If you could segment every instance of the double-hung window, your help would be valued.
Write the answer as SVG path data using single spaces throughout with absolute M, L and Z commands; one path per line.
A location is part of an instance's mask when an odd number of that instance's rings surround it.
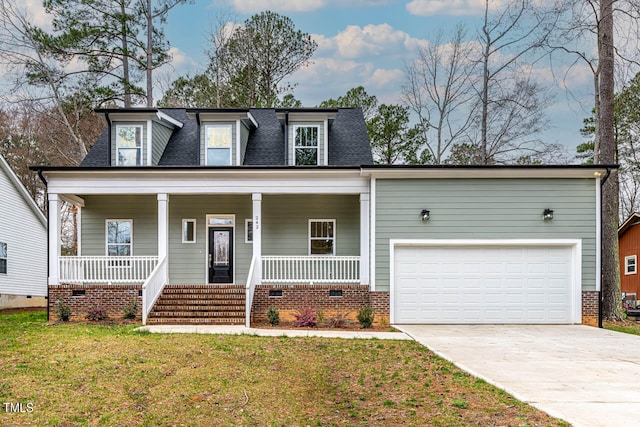
M 626 256 L 625 259 L 625 275 L 628 275 L 637 274 L 637 257 L 636 255 L 632 255 L 630 256 Z
M 231 165 L 232 129 L 232 125 L 228 124 L 223 124 L 219 125 L 205 125 L 206 165 L 221 166 Z
M 294 137 L 295 165 L 318 165 L 319 153 L 319 126 L 294 126 Z
M 106 221 L 106 230 L 107 252 L 108 256 L 132 256 L 132 220 L 128 219 L 112 219 Z
M 116 164 L 119 166 L 140 166 L 142 163 L 142 149 L 143 129 L 142 125 L 116 125 Z
M 309 255 L 335 255 L 335 239 L 336 223 L 335 219 L 309 219 Z
M 0 274 L 7 274 L 8 265 L 7 267 L 8 260 L 7 249 L 7 243 L 5 242 L 0 242 Z

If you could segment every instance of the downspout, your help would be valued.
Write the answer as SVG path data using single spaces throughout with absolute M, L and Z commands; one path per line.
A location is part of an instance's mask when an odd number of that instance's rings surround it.
M 198 143 L 199 146 L 197 162 L 198 165 L 202 165 L 201 162 L 203 150 L 206 154 L 206 147 L 203 149 L 201 141 L 201 127 L 200 112 L 195 112 L 197 127 L 197 132 L 199 144 Z M 204 164 L 206 165 L 206 157 L 205 155 L 205 160 Z M 206 141 L 205 140 L 205 145 L 206 145 Z
M 288 165 L 289 161 L 288 150 L 289 128 L 288 130 L 289 120 L 289 112 L 287 111 L 285 112 L 284 129 L 284 165 Z
M 36 173 L 45 186 L 45 202 L 47 209 L 47 213 L 46 217 L 47 221 L 47 237 L 48 239 L 49 219 L 49 214 L 48 199 L 46 196 L 48 193 L 48 183 L 42 172 L 42 169 L 38 169 Z M 46 254 L 47 258 L 47 294 L 46 298 L 47 304 L 47 321 L 50 321 L 50 300 L 48 278 L 50 274 L 49 257 L 49 244 L 47 244 L 47 250 Z
M 108 130 L 108 146 L 109 150 L 107 151 L 109 152 L 108 163 L 109 166 L 112 166 L 112 156 L 113 158 L 112 151 L 112 138 L 112 125 L 111 121 L 109 117 L 109 113 L 105 111 L 105 118 L 107 122 Z
M 602 296 L 602 279 L 601 284 L 598 296 L 598 327 L 603 329 L 603 324 L 602 303 L 603 305 Z M 605 183 L 609 177 L 611 173 L 611 169 L 607 166 L 605 176 L 601 180 L 600 184 L 601 190 L 600 194 L 602 194 L 602 189 Z M 602 217 L 600 223 L 600 234 L 602 237 L 602 229 L 603 231 L 602 222 Z M 602 247 L 600 253 L 600 264 L 602 267 Z M 600 201 L 601 207 L 600 209 L 602 210 L 602 196 Z M 602 270 L 598 272 L 602 277 Z

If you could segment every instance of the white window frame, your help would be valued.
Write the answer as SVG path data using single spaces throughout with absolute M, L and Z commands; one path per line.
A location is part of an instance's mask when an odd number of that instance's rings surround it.
M 309 256 L 335 256 L 337 251 L 336 246 L 337 236 L 336 219 L 309 219 L 308 224 L 308 252 Z M 332 248 L 333 250 L 331 254 L 312 254 L 311 252 L 312 248 L 311 244 L 312 240 L 322 240 L 319 238 L 311 238 L 311 224 L 315 222 L 332 222 L 333 236 L 332 238 L 333 242 Z M 326 241 L 326 238 L 321 239 Z
M 628 256 L 625 256 L 624 261 L 625 259 L 625 275 L 633 275 L 637 274 L 637 255 L 632 255 Z M 630 267 L 632 267 L 634 271 L 630 271 Z M 633 264 L 630 263 L 630 261 L 633 261 Z
M 130 219 L 118 219 L 110 218 L 105 220 L 105 252 L 106 256 L 110 256 L 109 253 L 109 245 L 130 245 L 130 255 L 128 256 L 133 256 L 134 240 L 133 219 L 129 218 Z M 115 243 L 109 244 L 109 232 L 108 226 L 109 222 L 131 222 L 130 228 L 131 236 L 129 244 L 119 244 Z
M 205 161 L 205 166 L 229 166 L 233 165 L 232 158 L 232 148 L 234 144 L 233 137 L 233 125 L 227 123 L 222 124 L 204 124 L 204 139 Z M 209 165 L 208 161 L 209 153 L 209 148 L 207 138 L 207 128 L 227 128 L 229 133 L 229 148 L 228 146 L 229 154 L 229 160 L 228 164 L 224 165 Z
M 314 128 L 317 130 L 316 147 L 315 145 L 316 153 L 316 165 L 320 164 L 320 125 L 293 125 L 293 161 L 294 165 L 297 165 L 297 161 L 296 150 L 299 148 L 304 149 L 315 148 L 312 146 L 300 146 L 296 144 L 296 137 L 297 129 L 302 128 Z
M 121 128 L 131 128 L 131 127 L 140 129 L 140 146 L 135 148 L 139 150 L 139 155 L 140 163 L 134 166 L 142 166 L 144 163 L 144 152 L 143 148 L 144 144 L 144 126 L 140 124 L 116 124 L 116 143 L 115 162 L 117 166 L 125 166 L 119 164 L 119 150 L 121 149 L 120 144 L 120 139 L 118 129 Z M 125 149 L 132 149 L 132 147 L 122 147 Z
M 254 220 L 246 218 L 248 219 L 245 219 L 245 243 L 253 243 L 253 221 Z M 250 226 L 252 231 L 251 238 L 250 240 L 249 238 L 249 230 Z
M 197 223 L 196 219 L 192 218 L 185 218 L 187 219 L 182 219 L 182 226 L 181 230 L 182 238 L 182 243 L 185 244 L 192 244 L 196 243 L 197 235 L 197 229 L 196 227 Z M 187 223 L 193 223 L 193 238 L 192 240 L 188 240 L 186 235 L 186 231 L 187 229 L 185 228 Z
M 5 275 L 8 274 L 8 243 L 4 242 L 0 242 L 0 246 L 4 246 L 5 257 L 0 257 L 0 260 L 4 260 L 5 262 L 5 267 L 4 271 L 0 271 L 0 275 L 1 274 Z

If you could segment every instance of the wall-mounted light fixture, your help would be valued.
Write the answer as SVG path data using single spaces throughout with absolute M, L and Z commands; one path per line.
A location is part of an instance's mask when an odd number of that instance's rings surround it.
M 543 220 L 545 221 L 549 221 L 553 219 L 554 215 L 554 211 L 550 209 L 546 208 L 543 212 Z
M 430 218 L 430 211 L 426 209 L 423 209 L 421 212 L 420 217 L 422 222 L 425 222 L 429 220 Z

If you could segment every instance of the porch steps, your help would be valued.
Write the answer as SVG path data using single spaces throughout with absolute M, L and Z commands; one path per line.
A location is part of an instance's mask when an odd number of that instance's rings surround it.
M 147 324 L 245 324 L 245 287 L 241 285 L 166 285 L 147 319 Z

